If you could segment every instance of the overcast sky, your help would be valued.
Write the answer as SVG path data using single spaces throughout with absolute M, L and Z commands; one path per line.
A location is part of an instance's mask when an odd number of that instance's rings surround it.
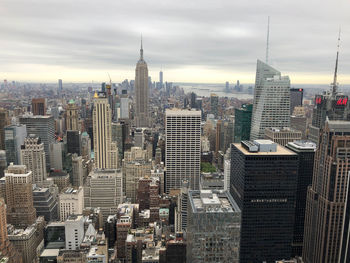
M 257 58 L 265 60 L 267 17 L 270 16 L 270 64 L 291 78 L 291 83 L 318 83 L 327 84 L 331 82 L 334 67 L 339 26 L 341 26 L 341 47 L 339 65 L 339 83 L 350 83 L 350 0 L 248 0 L 244 1 L 226 0 L 103 0 L 0 0 L 0 79 L 28 81 L 56 81 L 59 77 L 66 81 L 80 82 L 108 80 L 108 71 L 114 82 L 134 78 L 135 65 L 139 57 L 140 37 L 142 32 L 144 47 L 144 54 L 152 79 L 158 81 L 158 72 L 162 67 L 164 74 L 164 79 L 170 81 L 222 83 L 226 81 L 234 82 L 239 79 L 243 82 L 254 83 L 256 63 Z

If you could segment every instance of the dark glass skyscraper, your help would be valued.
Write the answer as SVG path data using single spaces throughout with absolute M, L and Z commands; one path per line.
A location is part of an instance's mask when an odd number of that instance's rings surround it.
M 243 104 L 241 108 L 239 109 L 235 109 L 235 113 L 234 134 L 234 141 L 235 143 L 239 143 L 244 140 L 250 140 L 251 121 L 253 105 L 251 104 Z
M 272 142 L 268 140 L 258 140 L 253 142 L 249 141 L 244 141 L 240 144 L 231 144 L 231 166 L 230 191 L 233 197 L 242 211 L 241 227 L 240 258 L 240 263 L 263 262 L 275 262 L 276 260 L 289 258 L 291 257 L 292 247 L 295 205 L 298 170 L 298 155 L 284 147 Z
M 80 155 L 80 149 L 81 135 L 79 131 L 67 130 L 66 134 L 67 136 L 67 152 L 72 154 L 76 153 L 76 154 Z
M 292 114 L 296 106 L 302 106 L 303 102 L 303 91 L 305 91 L 301 88 L 291 88 L 290 91 L 290 113 Z
M 34 134 L 41 139 L 41 140 L 44 144 L 45 153 L 46 159 L 46 163 L 47 169 L 50 169 L 49 145 L 55 142 L 55 122 L 53 116 L 47 116 L 35 115 L 37 116 L 29 115 L 24 115 L 19 117 L 19 120 L 20 124 L 26 124 L 27 134 Z
M 294 233 L 292 247 L 292 256 L 302 256 L 302 251 L 304 232 L 305 211 L 306 207 L 306 199 L 308 186 L 312 183 L 315 149 L 316 151 L 316 144 L 310 141 L 295 141 L 288 143 L 286 147 L 297 154 L 298 154 L 298 176 L 297 180 L 296 203 L 295 213 L 294 228 Z

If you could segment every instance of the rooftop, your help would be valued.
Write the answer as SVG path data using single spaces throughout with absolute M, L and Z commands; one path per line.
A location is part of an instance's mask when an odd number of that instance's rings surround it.
M 303 140 L 295 140 L 297 141 L 289 142 L 287 145 L 300 150 L 311 150 L 315 151 L 317 147 L 315 143 L 311 141 Z
M 166 116 L 201 116 L 201 111 L 197 110 L 181 109 L 177 108 L 174 108 L 170 109 L 166 109 Z
M 277 147 L 276 151 L 272 152 L 265 152 L 259 151 L 255 152 L 251 152 L 246 149 L 239 143 L 234 143 L 233 145 L 245 155 L 272 155 L 270 156 L 277 155 L 295 155 L 295 153 L 282 146 L 278 144 L 277 143 Z M 267 141 L 265 140 L 257 140 L 260 141 Z
M 57 257 L 59 254 L 60 249 L 44 249 L 40 256 L 41 257 Z
M 330 129 L 330 130 L 335 129 L 337 129 L 339 131 L 349 132 L 350 130 L 350 121 L 334 120 L 327 120 L 328 125 Z
M 231 196 L 227 191 L 217 190 L 205 190 L 197 191 L 199 190 L 192 191 L 192 189 L 189 193 L 189 200 L 191 203 L 192 211 L 195 213 L 226 213 L 241 212 L 238 206 Z
M 273 132 L 278 132 L 285 133 L 290 132 L 301 133 L 300 131 L 293 129 L 289 127 L 278 128 L 274 127 L 269 127 L 271 128 L 266 128 L 266 130 Z
M 24 118 L 37 119 L 47 119 L 52 118 L 53 120 L 53 116 L 49 115 L 35 115 L 29 114 L 25 114 L 21 116 L 20 117 L 20 118 Z

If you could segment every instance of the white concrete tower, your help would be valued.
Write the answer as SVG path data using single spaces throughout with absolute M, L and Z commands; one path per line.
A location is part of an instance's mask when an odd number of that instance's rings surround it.
M 168 194 L 170 189 L 180 189 L 182 185 L 182 180 L 188 180 L 189 184 L 189 188 L 195 190 L 199 189 L 200 166 L 201 152 L 201 111 L 193 110 L 168 109 L 166 112 L 166 146 L 165 159 L 167 172 L 166 173 L 166 191 Z

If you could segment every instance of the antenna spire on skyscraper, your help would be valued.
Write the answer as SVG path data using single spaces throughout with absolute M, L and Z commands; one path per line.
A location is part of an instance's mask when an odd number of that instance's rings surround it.
M 337 92 L 338 85 L 337 80 L 338 61 L 339 52 L 340 44 L 340 40 L 341 28 L 339 28 L 338 40 L 337 47 L 336 62 L 335 66 L 334 77 L 332 85 L 332 93 L 334 96 Z
M 269 52 L 269 32 L 270 20 L 270 16 L 268 16 L 268 21 L 267 32 L 267 36 L 266 51 L 266 61 L 265 59 L 266 64 L 268 64 Z
M 142 37 L 142 33 L 141 35 L 141 43 L 140 56 L 140 60 L 143 60 L 143 46 Z

